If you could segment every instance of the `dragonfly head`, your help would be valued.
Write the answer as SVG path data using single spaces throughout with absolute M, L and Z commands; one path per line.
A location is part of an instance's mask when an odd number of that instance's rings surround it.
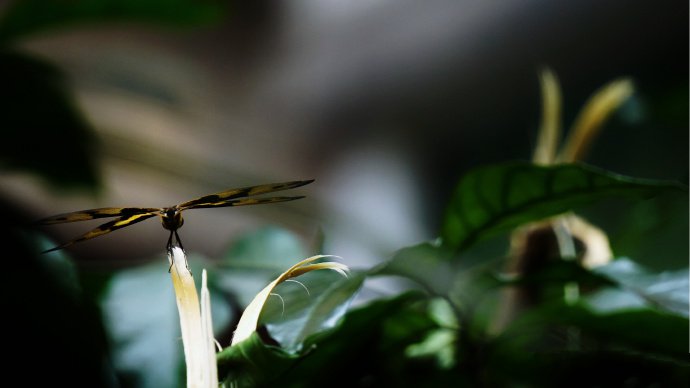
M 179 229 L 183 225 L 184 221 L 182 217 L 181 212 L 178 208 L 174 207 L 170 207 L 162 210 L 161 213 L 161 220 L 164 228 L 173 231 Z

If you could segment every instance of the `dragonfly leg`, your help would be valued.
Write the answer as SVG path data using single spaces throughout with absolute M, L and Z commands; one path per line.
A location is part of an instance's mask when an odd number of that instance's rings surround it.
M 168 253 L 172 253 L 172 241 L 173 233 L 171 230 L 169 237 L 167 241 L 166 248 L 166 249 Z
M 173 231 L 173 232 L 175 236 L 177 243 L 176 245 L 179 246 L 184 252 L 184 249 L 182 243 L 176 230 Z
M 172 243 L 173 231 L 171 231 L 166 246 L 167 252 L 169 256 L 171 261 L 170 266 L 168 271 L 170 274 L 171 270 L 171 269 L 174 264 L 174 257 L 172 253 Z
M 177 242 L 178 245 L 182 250 L 185 254 L 184 256 L 185 258 L 185 265 L 188 271 L 192 274 L 192 272 L 189 266 L 186 256 L 186 253 L 184 249 L 180 238 L 176 230 L 174 232 Z

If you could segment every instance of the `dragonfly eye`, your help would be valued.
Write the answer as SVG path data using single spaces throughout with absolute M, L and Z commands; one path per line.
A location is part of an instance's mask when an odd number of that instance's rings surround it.
M 177 212 L 177 210 L 173 208 L 169 209 L 167 209 L 164 214 L 166 218 L 174 218 Z

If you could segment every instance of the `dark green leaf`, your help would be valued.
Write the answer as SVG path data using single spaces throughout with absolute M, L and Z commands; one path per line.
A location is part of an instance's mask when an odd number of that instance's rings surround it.
M 616 284 L 612 280 L 583 267 L 574 260 L 553 260 L 532 272 L 515 278 L 500 278 L 501 283 L 505 285 L 510 285 L 539 287 L 543 288 L 556 286 L 561 288 L 568 283 L 575 282 L 583 288 L 590 289 L 602 286 L 610 286 Z
M 689 197 L 672 192 L 660 194 L 651 199 L 632 203 L 621 201 L 605 201 L 577 212 L 583 217 L 606 232 L 609 238 L 611 247 L 617 256 L 634 258 L 635 262 L 643 265 L 654 272 L 687 267 L 688 263 L 688 237 L 690 233 L 689 217 L 681 216 L 688 214 Z
M 406 277 L 418 283 L 434 294 L 439 295 L 447 293 L 451 286 L 456 272 L 449 263 L 450 252 L 442 246 L 432 243 L 423 243 L 402 249 L 395 253 L 392 259 L 380 266 L 373 269 L 370 273 L 372 275 L 394 275 Z
M 434 382 L 446 376 L 439 371 L 435 358 L 411 360 L 405 353 L 409 346 L 423 341 L 429 334 L 438 329 L 438 325 L 430 316 L 426 304 L 427 299 L 421 293 L 407 293 L 388 300 L 379 300 L 349 312 L 340 325 L 333 330 L 310 337 L 306 342 L 305 349 L 312 349 L 305 358 L 281 379 L 281 386 L 291 387 L 304 386 L 383 386 L 445 386 Z
M 98 181 L 95 158 L 97 154 L 95 147 L 95 140 L 88 125 L 79 114 L 65 88 L 63 77 L 57 69 L 49 64 L 29 56 L 10 51 L 0 50 L 0 123 L 0 166 L 34 172 L 56 186 L 67 187 L 85 187 L 94 188 Z
M 488 367 L 482 375 L 487 379 L 482 383 L 486 386 L 560 387 L 680 387 L 685 386 L 690 379 L 690 364 L 646 354 L 606 350 L 602 351 L 592 350 L 572 349 L 561 352 L 548 352 L 532 353 L 522 349 L 511 352 L 491 354 Z
M 690 373 L 690 365 L 687 361 L 688 331 L 688 320 L 678 316 L 667 314 L 648 308 L 641 308 L 602 312 L 593 310 L 584 304 L 570 306 L 563 304 L 551 304 L 531 311 L 513 324 L 501 335 L 491 341 L 484 366 L 488 368 L 483 374 L 491 376 L 491 385 L 503 386 L 508 382 L 536 386 L 618 386 L 628 382 L 635 382 L 634 386 L 685 386 L 678 381 L 686 381 Z
M 27 360 L 36 359 L 44 376 L 60 376 L 72 386 L 109 387 L 113 384 L 113 370 L 109 363 L 109 345 L 103 325 L 102 317 L 94 302 L 81 292 L 79 277 L 74 264 L 63 255 L 40 255 L 37 251 L 38 242 L 34 234 L 19 225 L 25 225 L 26 216 L 16 204 L 7 203 L 0 197 L 0 244 L 3 248 L 3 279 L 0 285 L 5 313 L 3 327 L 7 334 L 3 341 L 3 350 L 10 356 L 4 367 L 19 376 L 28 376 L 14 385 L 32 386 L 37 366 Z M 54 354 L 49 356 L 45 352 Z
M 220 1 L 170 0 L 72 0 L 68 1 L 48 0 L 18 0 L 9 5 L 0 19 L 0 40 L 7 40 L 46 30 L 78 24 L 91 24 L 103 22 L 152 22 L 173 25 L 194 25 L 211 22 L 218 21 L 221 15 Z
M 445 377 L 442 373 L 438 373 L 434 362 L 410 361 L 405 355 L 405 349 L 412 344 L 420 342 L 429 333 L 438 328 L 420 303 L 426 298 L 418 293 L 407 293 L 392 299 L 376 301 L 347 313 L 344 319 L 335 329 L 310 336 L 307 340 L 302 355 L 298 357 L 262 343 L 256 333 L 247 340 L 220 353 L 218 359 L 220 376 L 230 376 L 225 382 L 237 381 L 242 386 L 279 386 L 283 387 L 324 386 L 360 386 L 366 383 L 373 386 L 385 384 L 393 386 L 420 384 L 434 385 L 434 381 Z
M 493 296 L 490 291 L 495 290 L 501 283 L 496 279 L 497 263 L 490 260 L 476 260 L 470 257 L 465 257 L 461 260 L 449 261 L 453 255 L 442 245 L 431 243 L 424 243 L 403 249 L 396 253 L 392 259 L 371 271 L 370 276 L 385 275 L 396 275 L 415 281 L 431 294 L 450 298 L 457 308 L 464 310 L 473 309 L 480 306 L 490 308 L 487 298 Z
M 533 351 L 537 349 L 548 349 L 559 351 L 575 348 L 585 349 L 591 347 L 601 350 L 607 349 L 645 352 L 649 355 L 654 355 L 677 358 L 686 357 L 688 348 L 688 318 L 645 307 L 634 307 L 628 306 L 617 309 L 596 309 L 584 302 L 570 306 L 562 304 L 549 304 L 529 312 L 512 324 L 499 340 L 519 343 L 519 349 L 526 351 Z M 577 336 L 555 335 L 547 329 L 552 328 L 560 328 L 562 334 L 569 331 L 563 327 L 577 329 Z
M 687 191 L 686 187 L 677 183 L 629 178 L 585 165 L 560 165 L 545 167 L 527 163 L 509 163 L 480 168 L 472 171 L 462 178 L 449 205 L 442 230 L 443 243 L 452 249 L 465 249 L 479 240 L 500 231 L 516 227 L 522 224 L 569 211 L 578 206 L 589 204 L 602 199 L 624 197 L 649 197 L 668 190 Z
M 632 349 L 682 358 L 688 355 L 688 319 L 679 316 L 663 313 L 656 310 L 648 309 L 622 310 L 610 313 L 593 313 L 590 309 L 573 307 L 562 312 L 555 318 L 562 323 L 576 326 L 582 329 L 584 333 L 592 335 L 604 342 L 623 345 Z
M 299 360 L 300 356 L 290 354 L 276 347 L 264 344 L 256 332 L 247 339 L 233 346 L 226 348 L 217 355 L 219 374 L 219 379 L 229 386 L 247 387 L 268 386 L 272 383 L 277 383 L 281 381 L 281 376 Z
M 274 293 L 281 295 L 281 300 L 273 299 L 271 304 L 267 305 L 262 314 L 262 323 L 266 323 L 269 334 L 287 351 L 296 352 L 300 350 L 305 339 L 310 336 L 335 326 L 346 312 L 356 293 L 360 288 L 365 278 L 365 273 L 350 274 L 346 279 L 336 272 L 327 270 L 320 270 L 302 276 L 295 280 L 304 284 L 305 289 L 293 282 L 287 282 L 276 288 Z M 285 304 L 285 310 L 283 314 L 281 301 Z M 274 319 L 267 318 L 272 314 Z M 289 287 L 291 292 L 285 290 Z M 274 307 L 271 312 L 270 306 Z

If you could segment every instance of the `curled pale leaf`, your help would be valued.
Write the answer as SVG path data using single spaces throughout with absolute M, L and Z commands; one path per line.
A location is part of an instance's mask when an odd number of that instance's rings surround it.
M 328 262 L 312 263 L 315 261 L 327 257 L 337 257 L 328 255 L 316 255 L 301 261 L 289 268 L 257 294 L 245 310 L 239 322 L 232 341 L 231 345 L 234 345 L 246 339 L 256 330 L 261 312 L 273 290 L 277 285 L 293 278 L 312 271 L 327 269 L 334 270 L 346 277 L 349 270 L 347 266 L 341 263 L 333 262 Z
M 546 68 L 540 73 L 540 79 L 542 94 L 542 117 L 540 130 L 533 156 L 533 163 L 543 165 L 553 164 L 556 156 L 556 150 L 560 135 L 561 129 L 561 93 L 559 83 L 557 77 L 550 69 Z
M 558 162 L 569 163 L 582 160 L 590 145 L 602 127 L 604 122 L 634 93 L 634 87 L 633 83 L 630 79 L 625 78 L 613 81 L 603 87 L 592 95 L 583 108 L 574 123 L 569 133 L 569 137 L 565 142 L 557 160 Z

